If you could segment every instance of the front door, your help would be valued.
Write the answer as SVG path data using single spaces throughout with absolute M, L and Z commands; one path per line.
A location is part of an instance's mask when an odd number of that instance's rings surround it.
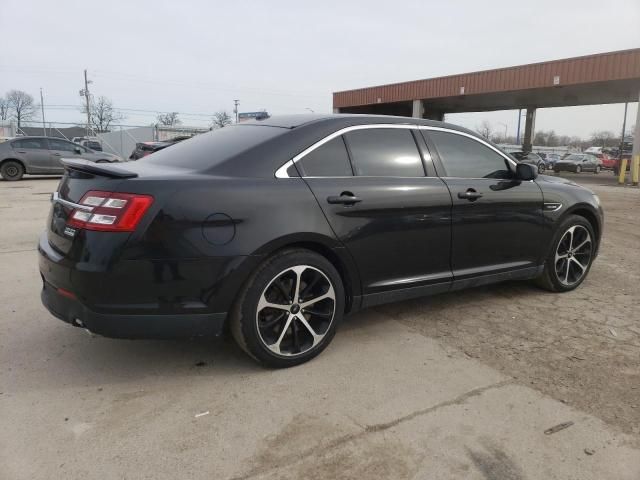
M 448 290 L 451 280 L 449 261 L 450 251 L 450 222 L 451 198 L 445 183 L 435 176 L 425 176 L 423 160 L 411 130 L 407 128 L 368 128 L 349 132 L 337 137 L 308 154 L 297 163 L 298 169 L 311 189 L 337 237 L 346 247 L 356 262 L 360 273 L 365 306 L 395 298 L 389 292 L 395 290 L 400 299 L 411 295 L 410 288 L 417 294 Z M 383 300 L 382 292 L 389 296 Z
M 431 147 L 439 155 L 438 172 L 449 187 L 453 203 L 452 216 L 452 255 L 451 264 L 455 281 L 486 275 L 493 275 L 511 272 L 532 273 L 542 261 L 544 247 L 547 243 L 543 226 L 543 199 L 541 190 L 534 181 L 515 180 L 507 159 L 500 153 L 474 137 L 448 131 L 428 130 L 422 131 Z

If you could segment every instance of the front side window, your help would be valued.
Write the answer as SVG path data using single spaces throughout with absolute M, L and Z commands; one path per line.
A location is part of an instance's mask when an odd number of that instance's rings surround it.
M 354 172 L 358 176 L 406 177 L 421 177 L 425 176 L 423 164 L 417 147 L 410 129 L 375 128 L 352 131 L 345 134 L 345 138 L 350 150 Z
M 347 151 L 344 142 L 343 138 L 340 136 L 329 141 L 312 151 L 297 162 L 297 166 L 302 176 L 315 177 L 335 177 L 352 176 L 352 172 Z
M 75 144 L 61 140 L 54 139 L 50 139 L 49 144 L 50 142 L 50 149 L 52 150 L 65 151 L 74 152 L 79 146 Z
M 438 131 L 429 131 L 428 135 L 434 143 L 446 172 L 446 176 L 464 178 L 508 178 L 510 174 L 506 159 L 495 151 L 473 139 L 462 135 Z
M 44 150 L 48 149 L 47 144 L 45 139 L 39 138 L 30 138 L 26 139 L 23 139 L 12 142 L 12 148 L 31 149 L 44 149 Z

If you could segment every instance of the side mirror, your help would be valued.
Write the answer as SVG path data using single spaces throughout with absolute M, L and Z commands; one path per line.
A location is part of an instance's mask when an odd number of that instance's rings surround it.
M 82 153 L 82 149 L 78 147 L 76 147 L 75 146 L 74 151 L 76 154 L 80 154 Z
M 516 179 L 526 181 L 534 180 L 538 175 L 538 168 L 534 165 L 523 163 L 518 163 L 516 167 Z

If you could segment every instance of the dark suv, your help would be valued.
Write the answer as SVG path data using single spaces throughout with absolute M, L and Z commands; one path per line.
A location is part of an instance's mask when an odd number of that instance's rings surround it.
M 576 288 L 585 278 L 598 249 L 602 228 L 602 211 L 597 197 L 591 191 L 560 178 L 539 176 L 531 165 L 519 164 L 495 146 L 466 129 L 438 122 L 387 116 L 334 115 L 284 117 L 226 127 L 183 142 L 135 162 L 113 165 L 67 160 L 65 174 L 52 198 L 51 212 L 39 244 L 40 271 L 43 279 L 42 302 L 54 315 L 67 322 L 102 335 L 126 338 L 159 338 L 219 335 L 227 322 L 238 344 L 252 357 L 270 366 L 292 366 L 314 357 L 328 345 L 344 315 L 365 307 L 507 280 L 534 279 L 547 290 L 562 292 Z

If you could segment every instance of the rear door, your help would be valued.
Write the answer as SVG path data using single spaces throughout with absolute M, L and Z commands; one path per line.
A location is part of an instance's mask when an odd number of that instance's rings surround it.
M 47 138 L 35 137 L 33 138 L 25 138 L 13 141 L 10 145 L 19 159 L 24 161 L 28 173 L 52 173 L 52 166 L 49 154 Z
M 476 277 L 535 268 L 541 261 L 543 251 L 548 242 L 546 231 L 543 227 L 543 199 L 541 190 L 534 181 L 522 181 L 514 179 L 505 156 L 488 144 L 473 136 L 460 132 L 429 129 L 422 131 L 433 152 L 437 153 L 438 172 L 450 189 L 453 203 L 452 216 L 452 265 L 454 280 L 464 280 Z
M 451 278 L 450 264 L 450 223 L 451 197 L 445 184 L 433 174 L 433 169 L 429 162 L 430 176 L 426 175 L 422 155 L 428 155 L 421 140 L 417 145 L 411 128 L 357 128 L 335 137 L 304 156 L 296 165 L 315 196 L 336 235 L 346 247 L 358 266 L 361 278 L 365 306 L 394 298 L 383 299 L 378 293 L 416 288 L 443 291 L 449 289 Z

